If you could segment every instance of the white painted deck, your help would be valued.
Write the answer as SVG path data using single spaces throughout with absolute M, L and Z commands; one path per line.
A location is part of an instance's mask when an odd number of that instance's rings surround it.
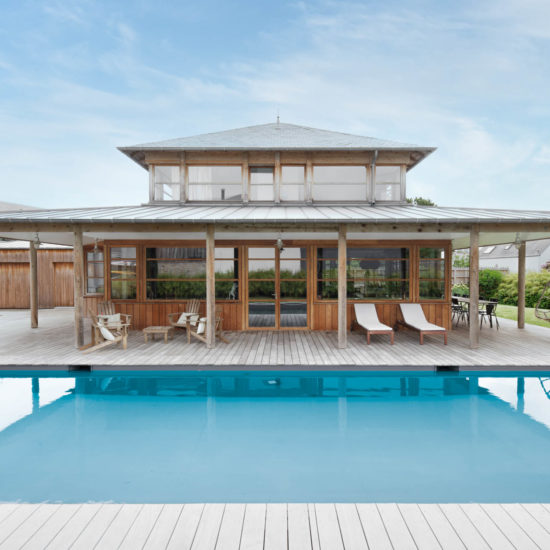
M 347 349 L 337 350 L 337 334 L 332 332 L 302 331 L 281 331 L 227 332 L 230 344 L 217 343 L 215 350 L 208 350 L 204 344 L 198 341 L 187 344 L 184 332 L 177 332 L 174 339 L 165 344 L 162 339 L 145 344 L 141 331 L 132 331 L 126 352 L 115 345 L 86 355 L 73 346 L 73 313 L 71 308 L 59 308 L 52 310 L 41 310 L 39 316 L 40 328 L 30 329 L 29 312 L 24 310 L 0 310 L 0 366 L 44 366 L 91 365 L 95 368 L 146 367 L 181 369 L 207 368 L 218 369 L 240 368 L 313 369 L 348 368 L 352 369 L 401 368 L 419 368 L 432 369 L 436 366 L 449 366 L 491 368 L 529 368 L 550 369 L 550 328 L 529 325 L 523 330 L 518 330 L 512 321 L 500 320 L 500 330 L 483 325 L 479 350 L 469 350 L 468 330 L 464 327 L 449 332 L 449 346 L 444 346 L 441 336 L 426 336 L 424 346 L 419 346 L 417 333 L 410 331 L 399 331 L 395 338 L 395 345 L 391 347 L 388 336 L 373 336 L 371 345 L 367 347 L 363 333 L 355 332 L 349 334 Z M 85 336 L 90 337 L 88 328 Z
M 0 504 L 0 549 L 103 549 L 252 550 L 306 550 L 461 549 L 529 550 L 550 548 L 550 505 L 545 504 L 310 504 L 7 504 Z

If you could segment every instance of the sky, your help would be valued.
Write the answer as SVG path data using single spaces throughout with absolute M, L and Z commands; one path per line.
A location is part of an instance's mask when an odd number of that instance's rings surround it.
M 549 0 L 377 1 L 227 1 L 3 0 L 0 6 L 0 200 L 47 208 L 141 204 L 148 200 L 148 174 L 115 147 L 272 122 L 279 112 L 281 121 L 439 148 L 407 174 L 407 195 L 427 197 L 444 206 L 550 210 L 550 4 Z

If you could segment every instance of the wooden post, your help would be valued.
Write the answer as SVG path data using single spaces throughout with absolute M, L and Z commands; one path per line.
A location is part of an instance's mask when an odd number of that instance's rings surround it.
M 524 329 L 525 323 L 525 290 L 526 268 L 526 242 L 522 240 L 518 252 L 518 310 L 517 327 L 520 329 Z
M 469 294 L 470 298 L 469 309 L 469 313 L 470 321 L 469 328 L 470 348 L 475 349 L 479 347 L 479 321 L 478 317 L 479 301 L 479 226 L 475 225 L 471 227 L 470 236 L 469 274 Z
M 338 348 L 343 349 L 347 347 L 347 257 L 346 226 L 342 223 L 339 227 L 338 242 Z
M 209 224 L 206 228 L 206 315 L 207 319 L 206 330 L 207 348 L 215 348 L 215 266 L 214 262 L 215 250 L 215 229 L 213 224 Z
M 82 230 L 78 226 L 74 231 L 74 247 L 73 254 L 74 276 L 74 307 L 75 329 L 75 345 L 78 349 L 84 345 L 84 328 L 83 324 L 84 312 L 84 256 Z
M 37 248 L 34 242 L 30 241 L 29 245 L 30 257 L 30 301 L 31 323 L 31 328 L 38 328 L 38 288 L 37 265 Z

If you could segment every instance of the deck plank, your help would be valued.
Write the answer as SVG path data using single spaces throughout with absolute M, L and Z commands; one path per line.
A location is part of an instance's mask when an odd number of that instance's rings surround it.
M 65 550 L 71 546 L 88 524 L 101 508 L 102 505 L 97 503 L 92 503 L 90 504 L 83 504 L 69 520 L 59 531 L 49 544 L 48 546 L 48 550 Z
M 355 504 L 349 503 L 340 503 L 336 505 L 336 511 L 340 528 L 344 549 L 368 550 L 368 546 L 358 513 Z
M 323 504 L 315 504 L 315 511 L 317 523 L 317 529 L 319 534 L 320 550 L 344 550 L 343 542 L 335 506 L 334 504 L 321 503 Z
M 520 504 L 548 533 L 550 533 L 550 511 L 545 508 L 542 504 L 532 503 L 527 504 Z
M 166 548 L 183 509 L 183 504 L 165 504 L 156 521 L 143 548 L 153 550 Z
M 185 504 L 177 522 L 173 530 L 171 538 L 167 546 L 167 550 L 190 550 L 196 534 L 204 509 L 204 504 Z
M 356 504 L 357 509 L 369 548 L 375 548 L 378 550 L 392 550 L 392 544 L 390 540 L 380 513 L 376 505 L 368 503 Z
M 122 508 L 122 504 L 103 504 L 99 511 L 94 516 L 82 531 L 74 542 L 71 548 L 75 550 L 86 550 L 90 548 L 94 548 L 116 517 Z
M 463 550 L 466 548 L 464 544 L 445 515 L 437 504 L 419 504 L 419 508 L 431 528 L 441 547 L 447 550 Z
M 4 543 L 10 536 L 15 531 L 29 519 L 37 511 L 40 506 L 39 504 L 20 504 L 0 523 L 0 544 Z
M 33 534 L 21 548 L 24 550 L 43 550 L 54 538 L 57 534 L 68 522 L 80 508 L 82 504 L 65 504 L 59 506 L 40 528 Z
M 94 550 L 108 550 L 119 547 L 128 532 L 135 521 L 139 513 L 143 507 L 143 504 L 124 504 L 119 512 L 105 531 L 103 535 L 97 544 Z
M 234 503 L 230 504 L 226 504 L 224 513 L 219 532 L 216 550 L 239 550 L 243 528 L 243 524 L 246 506 L 244 503 Z
M 55 512 L 59 508 L 60 504 L 41 504 L 37 510 L 33 513 L 0 544 L 0 549 L 7 549 L 20 548 L 28 542 L 33 536 L 48 520 Z
M 417 504 L 399 504 L 398 507 L 412 537 L 416 545 L 420 548 L 428 550 L 441 550 L 442 546 L 436 537 L 431 527 L 425 518 Z
M 131 526 L 122 542 L 119 546 L 120 550 L 134 550 L 137 548 L 141 548 L 146 544 L 147 540 L 155 525 L 164 505 L 160 504 L 145 504 L 141 509 L 137 517 Z
M 194 550 L 214 550 L 216 545 L 225 507 L 225 504 L 213 503 L 209 503 L 205 505 L 191 548 Z
M 265 539 L 264 550 L 287 550 L 287 545 L 288 530 L 287 521 L 287 504 L 279 504 L 267 503 L 266 514 Z
M 265 532 L 266 504 L 254 503 L 252 504 L 247 504 L 244 517 L 240 548 L 242 550 L 255 550 L 264 548 Z
M 502 504 L 501 506 L 518 525 L 534 542 L 539 548 L 550 548 L 550 535 L 530 513 L 519 504 Z
M 398 506 L 394 503 L 383 503 L 377 505 L 381 517 L 393 546 L 405 550 L 416 550 L 416 546 L 411 534 L 402 516 Z
M 296 503 L 288 504 L 288 544 L 289 550 L 307 550 L 312 548 L 311 543 L 311 538 L 309 516 L 307 504 Z
M 458 504 L 441 504 L 440 507 L 442 511 L 457 533 L 461 540 L 468 549 L 477 550 L 488 550 L 489 546 L 484 538 L 463 510 Z
M 525 532 L 505 509 L 499 504 L 481 504 L 480 506 L 514 547 L 529 550 L 537 550 L 538 546 L 533 541 Z

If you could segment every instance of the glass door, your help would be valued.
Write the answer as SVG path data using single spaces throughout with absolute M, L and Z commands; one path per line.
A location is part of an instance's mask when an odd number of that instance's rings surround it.
M 247 290 L 248 306 L 248 328 L 266 328 L 270 329 L 289 328 L 307 328 L 307 249 L 298 247 L 285 248 L 280 251 L 275 247 L 248 247 L 248 286 Z

